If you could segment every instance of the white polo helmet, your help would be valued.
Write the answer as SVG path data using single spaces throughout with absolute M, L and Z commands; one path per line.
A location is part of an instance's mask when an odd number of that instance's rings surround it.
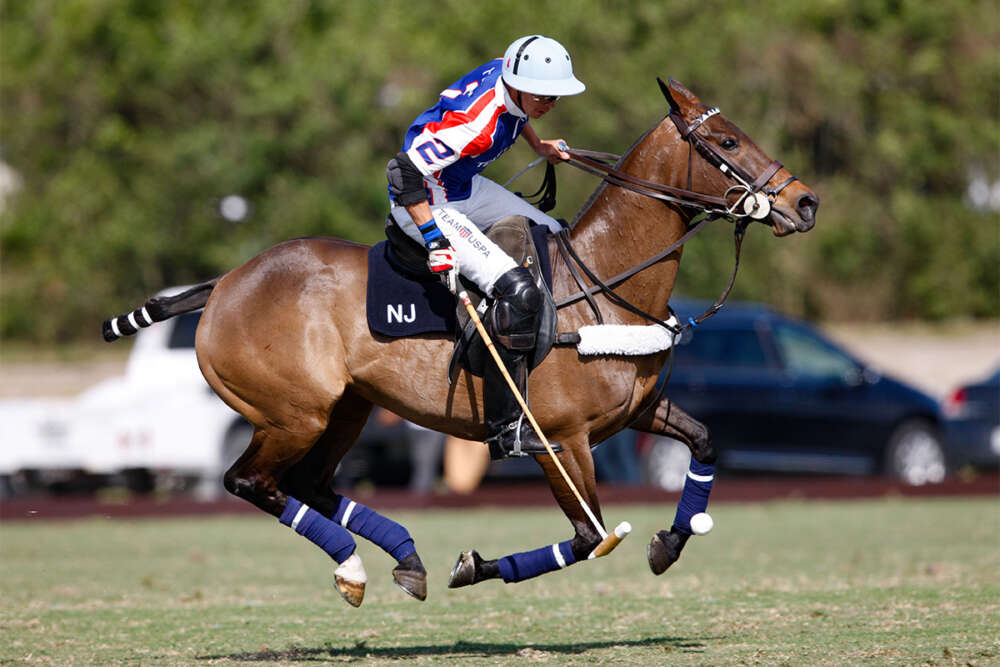
M 502 68 L 502 79 L 514 89 L 531 94 L 550 96 L 567 96 L 582 93 L 585 89 L 585 85 L 574 77 L 571 58 L 565 48 L 555 40 L 539 35 L 531 35 L 516 40 L 507 49 L 504 56 Z

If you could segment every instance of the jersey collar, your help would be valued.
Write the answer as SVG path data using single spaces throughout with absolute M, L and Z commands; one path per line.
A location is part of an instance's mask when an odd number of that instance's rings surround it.
M 527 114 L 519 108 L 514 99 L 509 93 L 507 88 L 504 84 L 502 78 L 498 78 L 496 86 L 499 88 L 498 92 L 502 92 L 506 110 L 516 117 L 522 119 L 527 118 Z

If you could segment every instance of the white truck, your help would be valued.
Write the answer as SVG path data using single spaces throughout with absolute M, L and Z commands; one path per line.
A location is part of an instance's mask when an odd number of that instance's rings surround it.
M 5 495 L 63 484 L 100 486 L 112 481 L 136 491 L 149 491 L 156 487 L 193 488 L 200 497 L 211 498 L 224 494 L 220 476 L 248 445 L 253 429 L 214 394 L 202 377 L 195 357 L 194 338 L 200 312 L 192 312 L 153 325 L 137 335 L 123 376 L 102 381 L 73 399 L 14 399 L 0 402 L 0 494 Z

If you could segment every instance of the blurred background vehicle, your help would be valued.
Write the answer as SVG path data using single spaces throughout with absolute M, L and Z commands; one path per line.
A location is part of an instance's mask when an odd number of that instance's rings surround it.
M 665 392 L 677 405 L 708 426 L 719 454 L 718 469 L 748 472 L 846 474 L 854 475 L 887 474 L 913 485 L 941 482 L 949 470 L 972 461 L 942 436 L 943 416 L 938 401 L 918 389 L 869 367 L 829 340 L 816 327 L 758 304 L 730 302 L 718 313 L 688 333 L 676 348 L 673 364 L 664 369 L 661 378 L 669 382 Z M 680 488 L 689 458 L 686 446 L 668 438 L 653 438 L 642 446 L 643 466 L 650 482 L 664 488 Z M 703 312 L 709 303 L 675 298 L 672 302 L 682 322 Z
M 949 454 L 955 459 L 955 465 L 968 464 L 980 467 L 997 467 L 1000 463 L 1000 368 L 996 368 L 990 376 L 980 381 L 957 387 L 944 402 L 945 421 L 944 428 Z
M 934 398 L 865 364 L 824 336 L 816 327 L 757 304 L 730 302 L 717 314 L 687 334 L 676 348 L 673 362 L 662 371 L 667 396 L 710 428 L 719 454 L 718 469 L 727 474 L 795 473 L 864 475 L 887 474 L 913 485 L 939 482 L 962 466 L 995 467 L 1000 459 L 1000 370 L 983 382 L 956 388 L 942 409 Z M 192 491 L 205 500 L 224 496 L 221 474 L 244 449 L 252 433 L 250 426 L 211 392 L 198 370 L 193 345 L 200 313 L 194 312 L 155 325 L 138 333 L 123 377 L 110 378 L 74 398 L 1 401 L 0 493 L 9 495 L 40 490 L 87 491 L 111 484 L 135 491 Z M 540 469 L 530 457 L 490 463 L 483 444 L 447 439 L 375 407 L 357 443 L 344 458 L 335 476 L 336 488 L 410 487 L 410 491 L 468 493 L 482 483 L 540 479 Z M 672 491 L 682 488 L 689 461 L 688 448 L 676 440 L 624 430 L 593 449 L 598 482 L 622 485 L 648 484 Z M 673 303 L 682 321 L 705 310 L 708 303 L 676 298 Z
M 120 486 L 134 492 L 169 491 L 193 491 L 205 500 L 223 495 L 222 474 L 245 449 L 253 432 L 249 424 L 211 392 L 198 367 L 194 347 L 200 312 L 191 312 L 144 329 L 135 338 L 123 375 L 99 382 L 72 399 L 40 399 L 0 402 L 2 452 L 0 459 L 0 494 L 17 495 L 38 491 L 77 492 L 92 491 L 109 486 Z

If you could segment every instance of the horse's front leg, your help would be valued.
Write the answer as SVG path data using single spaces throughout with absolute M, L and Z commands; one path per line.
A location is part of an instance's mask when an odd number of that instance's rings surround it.
M 691 451 L 692 458 L 673 524 L 669 531 L 661 530 L 654 535 L 647 549 L 648 562 L 653 573 L 659 575 L 677 561 L 688 539 L 693 533 L 690 523 L 692 516 L 706 511 L 710 492 L 714 481 L 716 453 L 707 428 L 678 407 L 669 398 L 663 398 L 660 403 L 650 409 L 631 425 L 633 429 L 674 438 L 685 443 Z
M 453 589 L 489 579 L 502 578 L 505 583 L 515 583 L 566 567 L 587 558 L 601 540 L 600 535 L 548 453 L 535 457 L 543 469 L 557 502 L 573 525 L 575 533 L 572 539 L 525 552 L 516 553 L 494 560 L 483 559 L 475 550 L 463 552 L 452 570 L 448 586 Z M 585 435 L 563 443 L 564 450 L 556 455 L 581 496 L 588 504 L 598 521 L 602 521 L 597 499 L 593 464 Z

